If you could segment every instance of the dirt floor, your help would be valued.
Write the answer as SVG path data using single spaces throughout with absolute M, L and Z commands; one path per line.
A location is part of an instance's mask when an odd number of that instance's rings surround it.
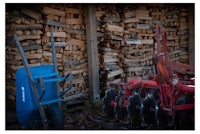
M 95 125 L 94 120 L 96 120 L 101 119 L 104 115 L 102 112 L 101 108 L 100 107 L 102 106 L 94 106 L 88 101 L 74 101 L 71 103 L 67 103 L 62 105 L 63 109 L 64 123 L 64 129 L 69 130 L 83 130 L 87 129 L 90 130 L 94 130 L 103 129 L 101 126 L 97 125 Z M 9 106 L 11 105 L 7 104 L 6 111 L 6 130 L 20 130 L 26 129 L 21 126 L 17 120 L 15 108 Z M 96 104 L 98 105 L 97 102 Z
M 153 126 L 149 127 L 144 125 L 139 127 L 133 126 L 131 126 L 130 122 L 128 119 L 124 120 L 108 119 L 102 110 L 102 104 L 101 100 L 100 100 L 93 103 L 91 103 L 88 101 L 74 101 L 69 103 L 65 103 L 62 105 L 63 109 L 64 123 L 64 130 L 144 130 L 151 129 L 156 130 L 161 129 Z M 6 114 L 6 130 L 23 130 L 26 128 L 24 128 L 18 123 L 15 109 L 11 108 L 7 105 Z M 169 127 L 165 129 L 174 129 L 170 127 Z

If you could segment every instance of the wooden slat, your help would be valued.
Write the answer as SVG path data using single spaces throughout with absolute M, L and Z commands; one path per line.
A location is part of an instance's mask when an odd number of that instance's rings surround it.
M 53 32 L 53 37 L 62 37 L 66 38 L 66 32 Z M 46 32 L 46 34 L 49 38 L 50 36 L 50 32 Z
M 67 45 L 67 43 L 65 42 L 54 42 L 55 44 L 55 46 L 62 47 L 68 46 Z M 51 46 L 51 42 L 48 42 L 48 46 Z
M 66 24 L 64 23 L 59 22 L 55 21 L 54 21 L 47 19 L 46 21 L 45 19 L 45 24 L 53 26 L 62 27 L 66 27 Z
M 23 25 L 25 24 L 11 24 L 11 27 L 9 27 L 13 30 L 29 30 L 38 29 L 42 29 L 43 27 L 43 25 L 39 24 Z

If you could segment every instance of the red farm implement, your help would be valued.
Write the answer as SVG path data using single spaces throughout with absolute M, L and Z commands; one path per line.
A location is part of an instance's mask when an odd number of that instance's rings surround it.
M 170 61 L 168 58 L 167 41 L 166 33 L 164 28 L 156 26 L 155 29 L 157 49 L 157 54 L 154 56 L 153 61 L 155 65 L 156 71 L 156 75 L 149 76 L 149 80 L 141 80 L 135 79 L 130 81 L 126 83 L 113 83 L 110 85 L 118 88 L 111 88 L 106 90 L 105 95 L 103 99 L 103 109 L 106 114 L 110 117 L 114 117 L 118 119 L 123 119 L 128 117 L 132 125 L 139 126 L 145 124 L 148 126 L 157 126 L 161 128 L 166 128 L 171 121 L 175 129 L 194 129 L 194 70 L 194 66 L 184 64 Z M 161 54 L 161 44 L 163 44 L 163 51 Z M 160 42 L 162 39 L 162 43 Z

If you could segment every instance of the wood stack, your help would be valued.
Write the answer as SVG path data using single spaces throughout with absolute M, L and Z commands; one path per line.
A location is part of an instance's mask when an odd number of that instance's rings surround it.
M 116 10 L 116 6 L 112 5 L 113 6 L 109 6 L 109 8 L 106 8 L 105 12 L 106 12 L 104 16 L 101 17 L 102 21 L 102 29 L 101 27 L 99 28 L 104 30 L 100 32 L 102 32 L 105 30 L 104 34 L 98 46 L 99 52 L 100 58 L 99 56 L 100 62 L 100 85 L 103 89 L 104 88 L 108 87 L 110 82 L 117 81 L 124 81 L 122 80 L 124 76 L 122 65 L 120 50 L 123 45 L 123 34 L 124 30 L 123 25 L 121 22 L 120 16 L 118 11 Z M 99 13 L 99 11 L 96 12 Z
M 188 52 L 188 7 L 184 6 L 178 6 L 170 4 L 143 4 L 125 5 L 100 4 L 96 5 L 97 33 L 97 38 L 99 62 L 100 85 L 101 89 L 108 86 L 110 82 L 114 81 L 119 82 L 119 81 L 126 82 L 132 79 L 148 79 L 148 74 L 153 71 L 152 57 L 156 52 L 156 47 L 155 34 L 153 30 L 155 25 L 160 25 L 164 26 L 167 33 L 169 57 L 170 60 L 188 63 L 189 59 Z M 87 97 L 89 93 L 88 86 L 88 68 L 86 44 L 86 34 L 83 5 L 71 4 L 36 4 L 38 5 L 20 6 L 6 13 L 6 81 L 7 87 L 14 94 L 15 86 L 15 73 L 18 68 L 23 67 L 21 57 L 11 37 L 15 33 L 19 36 L 19 40 L 24 48 L 30 66 L 49 63 L 52 64 L 51 46 L 50 35 L 50 31 L 53 31 L 56 47 L 58 68 L 61 76 L 66 76 L 69 72 L 73 72 L 73 90 L 68 93 L 67 96 L 79 93 L 83 93 Z M 63 86 L 64 88 L 70 83 L 66 82 Z
M 43 15 L 44 21 L 44 30 L 45 32 L 42 37 L 43 51 L 43 57 L 42 62 L 45 64 L 52 64 L 52 60 L 51 43 L 51 38 L 50 33 L 52 30 L 55 43 L 56 49 L 57 64 L 59 72 L 63 75 L 62 72 L 64 68 L 63 67 L 62 60 L 63 62 L 63 50 L 66 45 L 67 45 L 66 40 L 66 33 L 64 29 L 66 27 L 65 20 L 65 15 L 64 6 L 62 5 L 44 5 L 46 6 L 42 7 L 41 11 Z
M 65 5 L 66 25 L 65 29 L 67 37 L 66 41 L 67 45 L 64 49 L 63 56 L 64 76 L 66 76 L 70 71 L 73 75 L 73 79 L 72 84 L 73 82 L 73 90 L 69 91 L 67 95 L 71 95 L 79 93 L 83 93 L 84 97 L 88 97 L 89 93 L 88 82 L 88 67 L 87 58 L 86 39 L 86 35 L 84 19 L 84 11 L 82 6 L 80 5 Z M 65 87 L 70 83 L 66 82 L 64 86 Z
M 148 74 L 152 71 L 153 68 L 152 63 L 152 57 L 154 54 L 154 41 L 153 36 L 154 38 L 153 28 L 151 24 L 152 18 L 149 14 L 150 14 L 148 10 L 146 5 L 142 5 L 134 8 L 124 8 L 124 14 L 125 32 L 124 37 L 125 45 L 123 49 L 124 59 L 123 58 L 124 64 L 124 68 L 126 75 L 126 81 L 128 81 L 132 79 L 146 79 L 148 78 Z
M 178 37 L 177 33 L 179 29 L 179 9 L 176 8 L 178 7 L 172 6 L 168 6 L 170 7 L 166 7 L 165 17 L 166 15 L 165 24 L 167 34 L 168 46 L 169 59 L 172 61 L 176 62 L 180 60 L 180 54 L 181 50 L 180 52 L 179 39 L 179 35 Z
M 6 15 L 6 24 L 7 22 L 6 29 L 6 77 L 7 81 L 6 83 L 7 91 L 11 93 L 7 94 L 11 100 L 15 99 L 15 74 L 17 69 L 24 67 L 20 53 L 19 53 L 17 48 L 13 39 L 13 34 L 17 34 L 19 40 L 25 52 L 26 57 L 30 66 L 40 65 L 41 64 L 42 52 L 43 52 L 41 44 L 41 34 L 43 34 L 42 28 L 43 29 L 42 21 L 42 17 L 40 13 L 30 8 L 28 9 L 24 8 L 20 8 L 20 10 L 14 10 L 11 12 L 7 12 Z
M 179 30 L 178 34 L 179 36 L 180 48 L 181 52 L 180 55 L 180 59 L 179 61 L 186 64 L 189 64 L 189 60 L 188 45 L 188 24 L 189 26 L 188 21 L 188 8 L 186 7 L 184 7 L 180 9 L 179 16 Z
M 7 32 L 6 53 L 6 61 L 7 89 L 11 89 L 15 91 L 15 74 L 17 69 L 23 67 L 22 60 L 17 48 L 14 46 L 15 42 L 11 40 L 11 36 L 15 33 L 19 36 L 19 40 L 23 47 L 30 66 L 45 64 L 52 64 L 51 41 L 50 35 L 50 31 L 53 31 L 54 41 L 55 39 L 57 61 L 58 69 L 61 76 L 65 76 L 71 71 L 73 75 L 73 87 L 71 91 L 66 95 L 68 96 L 82 92 L 84 97 L 88 97 L 89 93 L 88 84 L 88 77 L 86 43 L 86 37 L 85 26 L 83 18 L 83 8 L 79 5 L 74 6 L 72 5 L 50 4 L 44 4 L 42 5 L 33 6 L 26 9 L 23 7 L 19 10 L 8 12 L 6 18 L 7 23 L 6 28 Z M 15 92 L 11 91 L 12 93 L 13 99 L 15 99 Z M 64 88 L 69 84 L 66 80 L 66 84 L 62 85 Z M 8 80 L 11 79 L 12 81 Z
M 97 36 L 97 43 L 99 46 L 100 41 L 103 40 L 104 33 L 105 31 L 105 27 L 103 27 L 104 22 L 103 21 L 102 17 L 104 17 L 106 13 L 105 10 L 106 10 L 106 6 L 104 5 L 96 5 L 96 14 L 95 12 L 97 23 L 96 21 Z

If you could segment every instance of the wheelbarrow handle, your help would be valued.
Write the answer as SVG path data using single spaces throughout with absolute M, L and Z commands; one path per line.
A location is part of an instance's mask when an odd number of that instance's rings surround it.
M 28 62 L 26 58 L 25 54 L 22 47 L 16 34 L 13 35 L 15 42 L 16 40 L 16 44 L 17 46 L 19 51 L 22 58 L 22 60 L 24 64 L 26 71 L 27 74 L 30 81 L 32 75 L 29 67 Z

